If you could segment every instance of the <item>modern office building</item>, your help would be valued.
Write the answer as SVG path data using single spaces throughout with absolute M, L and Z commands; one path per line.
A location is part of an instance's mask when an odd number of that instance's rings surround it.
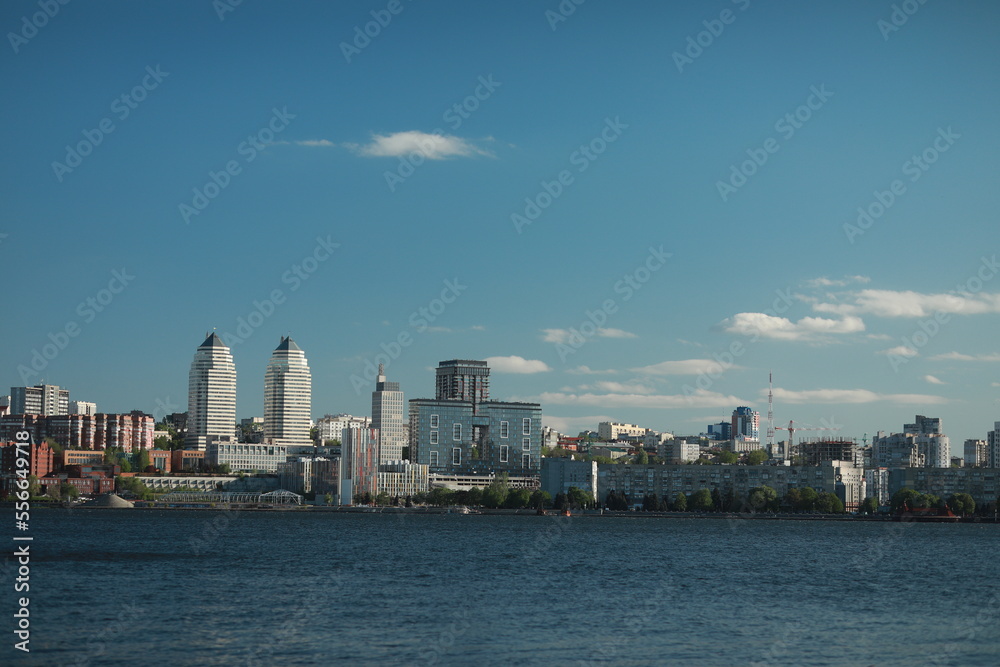
M 311 417 L 311 374 L 304 352 L 290 337 L 282 337 L 280 343 L 272 353 L 265 372 L 263 438 L 265 443 L 285 445 L 294 453 L 296 448 L 307 448 L 311 450 L 314 444 L 310 437 Z
M 379 468 L 378 477 L 378 485 L 379 493 L 385 493 L 391 498 L 404 498 L 429 491 L 429 471 L 428 466 L 401 460 L 384 462 Z
M 236 369 L 230 350 L 213 331 L 197 349 L 189 373 L 189 389 L 185 444 L 186 449 L 206 450 L 211 440 L 233 438 L 235 434 L 236 416 Z
M 371 426 L 379 431 L 379 441 L 380 463 L 402 460 L 403 448 L 407 443 L 404 427 L 404 401 L 403 394 L 397 382 L 388 382 L 384 373 L 384 366 L 380 363 L 377 378 L 376 388 L 372 395 L 372 409 Z
M 50 415 L 64 415 L 69 413 L 69 391 L 54 385 L 47 385 L 43 384 L 30 387 L 11 387 L 10 409 L 9 413 L 13 415 L 19 414 Z
M 435 396 L 437 400 L 457 400 L 470 402 L 474 405 L 489 400 L 489 370 L 487 362 L 472 360 L 451 360 L 439 362 L 436 372 L 436 392 Z
M 709 424 L 707 428 L 707 435 L 710 439 L 718 441 L 723 441 L 732 439 L 732 421 L 728 422 L 721 422 L 714 424 Z
M 750 440 L 759 442 L 759 426 L 760 416 L 758 411 L 751 410 L 749 407 L 742 406 L 735 409 L 732 414 L 731 421 L 731 438 L 734 440 Z

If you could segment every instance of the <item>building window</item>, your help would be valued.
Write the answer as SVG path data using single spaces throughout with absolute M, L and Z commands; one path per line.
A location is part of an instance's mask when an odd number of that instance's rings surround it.
M 500 463 L 507 463 L 509 460 L 509 445 L 500 445 Z
M 530 438 L 523 438 L 522 441 L 522 450 L 525 451 L 530 451 Z
M 461 441 L 462 437 L 462 424 L 456 422 L 453 426 L 453 440 L 457 441 Z
M 431 451 L 430 456 L 429 463 L 430 467 L 439 467 L 439 451 Z
M 430 431 L 430 445 L 434 445 L 438 444 L 438 434 L 439 432 L 435 430 L 431 430 L 433 431 Z
M 522 468 L 527 469 L 530 467 L 530 454 L 526 453 L 522 455 Z
M 433 413 L 430 417 L 430 428 L 439 428 L 439 415 Z
M 509 434 L 509 421 L 500 421 L 500 438 L 508 438 Z
M 531 431 L 531 418 L 523 418 L 522 423 L 522 435 L 530 435 Z
M 452 449 L 453 453 L 452 464 L 456 466 L 461 465 L 461 448 L 456 447 Z

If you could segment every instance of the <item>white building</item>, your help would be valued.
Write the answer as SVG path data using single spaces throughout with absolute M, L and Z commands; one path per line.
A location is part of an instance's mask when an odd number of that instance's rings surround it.
M 92 402 L 78 401 L 69 401 L 68 406 L 68 414 L 80 414 L 93 416 L 97 414 L 97 410 L 96 403 Z
M 391 461 L 398 461 L 402 459 L 403 448 L 407 443 L 407 433 L 404 429 L 404 398 L 398 382 L 387 382 L 384 373 L 384 366 L 380 363 L 377 379 L 376 389 L 372 394 L 372 409 L 371 426 L 379 430 L 379 437 L 380 463 L 387 463 Z
M 987 467 L 996 468 L 1000 468 L 1000 421 L 994 423 L 994 430 L 987 432 L 987 445 L 989 462 Z
M 637 437 L 641 437 L 646 434 L 647 429 L 634 424 L 628 424 L 613 422 L 600 422 L 598 426 L 598 436 L 601 441 L 616 441 L 624 436 Z
M 277 472 L 287 459 L 287 448 L 281 445 L 240 443 L 228 441 L 213 441 L 208 444 L 205 458 L 210 465 L 228 465 L 231 472 L 241 471 L 248 472 L 263 472 L 272 473 Z
M 326 415 L 318 420 L 316 424 L 318 435 L 318 440 L 321 445 L 327 440 L 336 440 L 343 443 L 343 430 L 350 428 L 366 428 L 372 425 L 370 417 L 357 417 L 347 414 L 339 414 L 337 415 Z
M 185 447 L 189 449 L 206 450 L 211 439 L 225 439 L 234 437 L 236 421 L 236 371 L 231 351 L 213 331 L 196 351 L 189 373 L 189 386 L 187 428 Z
M 380 494 L 385 493 L 392 498 L 404 498 L 429 491 L 429 466 L 401 460 L 385 462 L 379 467 L 378 478 L 378 489 Z
M 685 439 L 673 439 L 667 442 L 667 456 L 663 457 L 670 463 L 684 463 L 697 460 L 700 456 L 700 446 L 698 442 L 690 443 Z
M 282 337 L 279 345 L 272 354 L 265 371 L 263 437 L 265 442 L 295 447 L 312 449 L 314 442 L 310 439 L 311 383 L 311 374 L 304 352 L 290 337 Z
M 875 498 L 880 506 L 884 506 L 889 505 L 890 500 L 889 485 L 889 470 L 886 468 L 870 468 L 865 471 L 866 496 Z
M 964 467 L 990 467 L 989 452 L 988 444 L 986 440 L 978 439 L 967 439 L 964 443 Z

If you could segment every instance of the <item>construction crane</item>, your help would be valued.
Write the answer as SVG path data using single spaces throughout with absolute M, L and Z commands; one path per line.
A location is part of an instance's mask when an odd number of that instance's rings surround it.
M 800 426 L 796 426 L 794 421 L 789 421 L 788 427 L 774 427 L 779 430 L 787 430 L 789 433 L 789 452 L 793 444 L 794 432 L 807 430 L 808 431 L 839 431 L 840 427 L 822 427 Z

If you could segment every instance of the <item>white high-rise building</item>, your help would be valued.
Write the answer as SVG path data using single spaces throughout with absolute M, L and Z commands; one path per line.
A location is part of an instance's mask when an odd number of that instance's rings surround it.
M 187 429 L 185 448 L 205 451 L 211 439 L 233 439 L 235 435 L 236 413 L 236 369 L 230 350 L 213 331 L 197 349 L 189 374 L 189 387 Z
M 97 415 L 97 410 L 96 403 L 92 402 L 78 401 L 69 401 L 69 414 Z
M 310 440 L 311 412 L 311 373 L 304 352 L 290 337 L 282 337 L 279 345 L 272 354 L 265 373 L 263 437 L 265 442 L 293 447 L 312 447 L 314 443 Z
M 376 389 L 372 394 L 372 410 L 371 427 L 378 429 L 379 437 L 380 464 L 384 464 L 390 461 L 398 461 L 402 459 L 403 448 L 407 441 L 404 429 L 404 398 L 398 382 L 387 382 L 384 373 L 384 366 L 380 364 L 377 379 Z
M 69 413 L 69 391 L 54 385 L 43 385 L 28 387 L 11 387 L 10 414 L 64 415 Z

